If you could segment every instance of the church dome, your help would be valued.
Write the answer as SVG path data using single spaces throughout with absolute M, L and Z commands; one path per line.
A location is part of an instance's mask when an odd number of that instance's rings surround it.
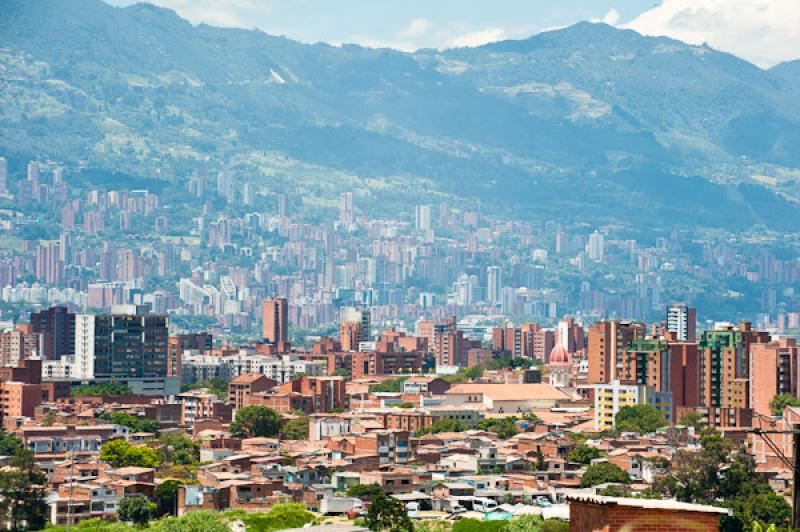
M 554 347 L 550 353 L 549 360 L 549 364 L 570 364 L 570 357 L 566 349 L 559 343 Z

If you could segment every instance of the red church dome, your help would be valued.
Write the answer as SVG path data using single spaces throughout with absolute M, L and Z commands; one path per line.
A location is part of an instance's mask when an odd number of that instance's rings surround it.
M 549 358 L 549 364 L 570 364 L 570 358 L 569 354 L 565 348 L 559 343 L 551 350 Z

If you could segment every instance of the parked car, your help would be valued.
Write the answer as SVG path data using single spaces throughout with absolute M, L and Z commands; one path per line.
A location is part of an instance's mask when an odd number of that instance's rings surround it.
M 551 502 L 548 498 L 543 496 L 539 496 L 536 500 L 536 504 L 540 507 L 544 508 L 552 506 Z

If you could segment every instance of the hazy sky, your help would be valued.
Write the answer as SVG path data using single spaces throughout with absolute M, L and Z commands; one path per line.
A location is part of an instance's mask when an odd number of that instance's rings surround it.
M 474 46 L 501 39 L 523 38 L 544 30 L 565 26 L 583 20 L 603 21 L 609 24 L 632 28 L 649 35 L 666 35 L 695 44 L 707 43 L 716 48 L 733 53 L 764 67 L 786 60 L 800 58 L 800 0 L 292 0 L 152 0 L 155 4 L 171 8 L 194 23 L 206 23 L 219 26 L 253 28 L 307 42 L 324 41 L 333 44 L 348 42 L 410 50 L 426 47 Z M 113 5 L 124 5 L 135 3 L 130 0 L 110 0 Z

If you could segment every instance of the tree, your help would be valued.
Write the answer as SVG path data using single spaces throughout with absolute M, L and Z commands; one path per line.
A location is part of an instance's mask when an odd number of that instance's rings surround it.
M 149 530 L 156 532 L 231 532 L 223 515 L 217 512 L 207 510 L 191 511 L 180 517 L 169 517 L 150 524 Z
M 471 518 L 465 518 L 457 521 L 453 524 L 452 532 L 502 532 L 507 523 L 503 521 L 483 521 Z
M 258 405 L 242 407 L 237 410 L 235 418 L 230 427 L 231 434 L 237 437 L 247 438 L 250 437 L 273 437 L 278 435 L 282 425 L 282 419 L 278 413 L 267 407 Z
M 752 528 L 756 525 L 761 525 L 765 528 L 771 525 L 784 529 L 789 527 L 791 523 L 791 507 L 785 499 L 774 492 L 770 491 L 762 493 L 753 493 L 746 496 L 737 498 L 732 501 L 731 506 L 734 510 L 734 515 L 739 517 L 746 529 Z
M 199 443 L 181 434 L 164 434 L 159 439 L 158 453 L 161 462 L 174 465 L 194 465 L 199 463 L 200 459 L 200 447 Z
M 543 524 L 543 520 L 540 517 L 532 515 L 524 515 L 508 522 L 503 528 L 503 532 L 540 532 Z
M 400 378 L 394 379 L 385 380 L 375 385 L 370 388 L 370 392 L 401 392 L 403 388 L 403 384 L 407 379 L 409 377 L 398 377 Z
M 780 527 L 787 526 L 791 515 L 791 510 L 787 502 L 775 494 L 767 483 L 756 474 L 753 459 L 738 446 L 715 430 L 707 429 L 701 436 L 701 448 L 700 452 L 678 451 L 670 461 L 663 460 L 654 464 L 660 471 L 653 485 L 653 491 L 663 497 L 674 497 L 681 501 L 729 507 L 735 512 L 732 516 L 724 516 L 721 521 L 721 529 L 727 531 L 739 531 L 753 526 L 756 522 L 767 525 L 773 523 Z
M 405 505 L 401 502 L 395 499 L 387 497 L 385 494 L 381 493 L 373 498 L 365 519 L 366 527 L 373 531 L 404 532 L 413 532 L 413 525 L 407 513 Z
M 465 424 L 458 420 L 447 418 L 441 418 L 428 427 L 422 428 L 416 431 L 415 434 L 418 437 L 427 434 L 434 434 L 442 432 L 462 432 L 470 428 Z
M 121 439 L 116 439 L 105 443 L 101 446 L 100 453 L 100 459 L 108 463 L 114 468 L 132 466 L 153 468 L 159 466 L 159 460 L 156 451 L 150 448 L 142 446 L 136 446 L 125 440 Z
M 156 511 L 157 515 L 160 516 L 176 513 L 177 508 L 178 492 L 180 485 L 180 483 L 174 480 L 167 480 L 156 487 L 154 494 L 157 506 Z
M 84 519 L 77 523 L 72 523 L 69 530 L 74 531 L 99 532 L 131 532 L 131 527 L 126 524 L 117 522 L 113 523 L 107 521 L 101 518 Z M 59 526 L 49 526 L 46 528 L 47 532 L 67 532 L 66 526 L 63 525 Z
M 484 419 L 478 422 L 477 428 L 495 433 L 499 439 L 506 440 L 521 432 L 517 426 L 517 418 L 512 416 L 510 417 L 495 419 Z
M 782 416 L 786 406 L 796 407 L 800 407 L 800 398 L 793 395 L 784 393 L 774 396 L 769 403 L 769 408 L 774 416 Z
M 615 422 L 616 428 L 620 431 L 633 431 L 642 434 L 646 434 L 654 432 L 658 429 L 667 425 L 668 423 L 664 415 L 657 409 L 651 405 L 647 404 L 640 404 L 638 405 L 622 407 L 615 416 Z
M 0 456 L 9 456 L 16 455 L 23 447 L 22 442 L 16 434 L 7 432 L 0 427 Z
M 687 412 L 683 414 L 679 420 L 678 424 L 683 426 L 692 427 L 696 430 L 699 430 L 703 428 L 702 417 L 697 411 L 692 410 Z
M 158 431 L 159 425 L 157 421 L 140 418 L 131 414 L 120 412 L 107 412 L 100 415 L 100 419 L 106 420 L 118 425 L 126 426 L 133 432 L 143 432 L 154 433 Z
M 246 514 L 242 519 L 248 531 L 259 532 L 269 532 L 289 529 L 302 528 L 307 524 L 315 521 L 315 516 L 307 511 L 306 507 L 301 504 L 293 503 L 275 505 L 265 514 Z
M 41 530 L 47 522 L 48 508 L 45 499 L 44 486 L 47 482 L 47 478 L 37 466 L 33 453 L 27 449 L 21 447 L 10 461 L 10 468 L 0 471 L 0 518 L 10 525 L 11 530 Z
M 229 380 L 221 377 L 212 377 L 211 379 L 194 383 L 189 385 L 185 385 L 181 387 L 181 391 L 187 391 L 201 389 L 207 389 L 221 400 L 226 400 L 228 396 L 228 392 Z
M 282 433 L 283 437 L 289 440 L 307 440 L 309 436 L 309 418 L 306 416 L 302 416 L 286 421 L 283 426 Z
M 588 465 L 593 460 L 601 457 L 603 454 L 599 449 L 584 444 L 580 444 L 575 446 L 568 456 L 568 461 Z
M 616 465 L 608 462 L 599 462 L 589 466 L 581 479 L 581 487 L 589 487 L 606 483 L 620 483 L 629 484 L 631 480 L 627 472 L 626 472 Z
M 76 387 L 71 389 L 71 397 L 89 396 L 109 396 L 132 395 L 133 391 L 128 384 L 113 381 L 112 382 L 100 383 Z
M 118 516 L 120 520 L 132 523 L 139 526 L 144 526 L 149 522 L 156 508 L 156 505 L 143 496 L 135 496 L 133 497 L 124 497 L 119 501 L 118 512 Z
M 384 493 L 380 485 L 372 483 L 374 484 L 359 484 L 350 488 L 346 493 L 350 496 L 365 499 L 370 499 L 379 495 L 383 495 Z
M 568 521 L 563 521 L 555 519 L 548 519 L 543 522 L 541 529 L 541 532 L 569 532 L 570 527 Z

